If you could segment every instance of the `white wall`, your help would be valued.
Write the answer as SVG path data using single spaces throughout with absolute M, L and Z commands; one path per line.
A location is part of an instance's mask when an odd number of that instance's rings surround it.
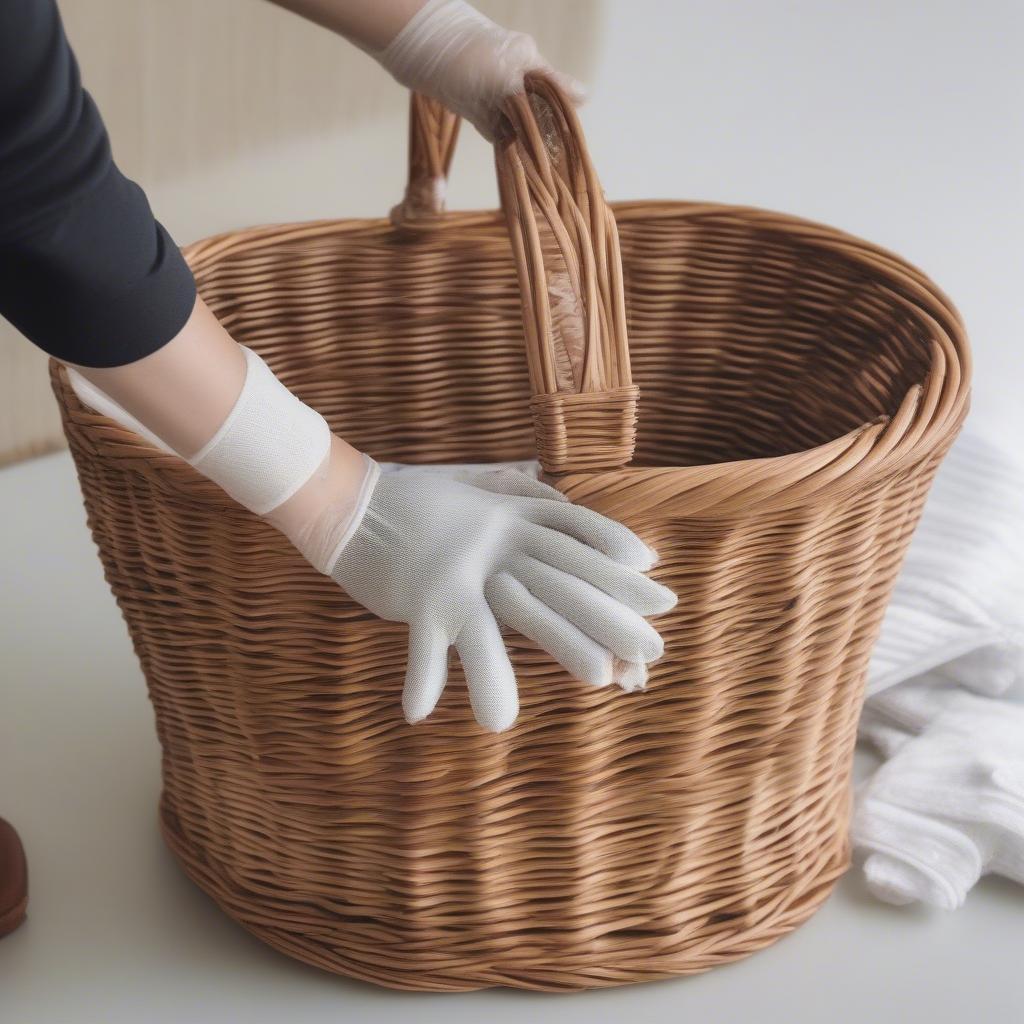
M 615 0 L 607 5 L 590 106 L 585 115 L 590 145 L 610 197 L 690 197 L 775 208 L 835 225 L 890 248 L 921 267 L 952 297 L 966 320 L 977 362 L 972 421 L 987 433 L 1024 438 L 1024 204 L 1024 5 L 1018 0 L 667 0 Z
M 1024 232 L 1024 129 L 1022 125 L 1024 6 L 1016 0 L 604 0 L 505 0 L 480 6 L 537 36 L 546 53 L 591 84 L 583 119 L 595 160 L 610 198 L 701 198 L 776 208 L 828 222 L 892 248 L 926 270 L 960 305 L 973 339 L 978 363 L 974 420 L 988 432 L 1023 436 L 1024 414 L 1016 393 L 1024 386 L 1021 236 Z M 64 0 L 65 17 L 89 85 L 108 119 L 116 153 L 124 168 L 146 187 L 158 215 L 182 243 L 212 232 L 254 223 L 321 217 L 383 214 L 401 195 L 405 164 L 405 95 L 368 58 L 327 34 L 257 0 Z M 483 142 L 466 131 L 456 160 L 450 207 L 494 205 L 492 157 Z M 0 359 L 52 434 L 53 424 L 37 359 L 9 335 L 0 339 Z M 27 421 L 8 402 L 0 403 L 0 453 L 10 432 Z

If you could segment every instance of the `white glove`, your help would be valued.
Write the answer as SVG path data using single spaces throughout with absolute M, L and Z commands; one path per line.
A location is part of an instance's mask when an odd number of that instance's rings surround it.
M 380 474 L 357 527 L 336 561 L 330 576 L 357 601 L 384 619 L 410 624 L 408 666 L 402 707 L 409 722 L 420 721 L 434 709 L 446 682 L 449 646 L 459 653 L 476 719 L 485 728 L 498 732 L 512 725 L 518 713 L 517 683 L 498 627 L 504 624 L 534 641 L 576 678 L 598 686 L 612 680 L 612 656 L 637 664 L 656 660 L 664 652 L 661 638 L 642 616 L 668 611 L 676 602 L 675 594 L 641 574 L 654 561 L 651 551 L 627 528 L 566 500 L 558 491 L 513 469 L 469 471 L 461 481 L 437 472 L 408 470 Z
M 423 465 L 396 463 L 384 463 L 379 467 L 383 473 L 412 472 L 440 474 L 449 478 L 471 483 L 485 473 L 492 477 L 494 473 L 516 471 L 541 484 L 536 492 L 538 497 L 550 497 L 556 500 L 566 500 L 562 493 L 539 482 L 540 464 L 536 459 L 499 463 L 461 464 L 456 463 Z M 605 653 L 611 664 L 611 681 L 627 693 L 645 689 L 649 676 L 647 664 L 642 661 L 632 661 L 615 656 L 610 651 Z M 648 567 L 655 561 L 655 554 L 651 552 Z M 523 489 L 526 485 L 520 482 L 518 486 Z
M 430 0 L 404 27 L 383 51 L 374 52 L 373 56 L 404 86 L 439 100 L 449 109 L 473 123 L 485 138 L 493 140 L 500 122 L 502 101 L 512 93 L 522 91 L 525 73 L 540 70 L 556 81 L 575 103 L 582 102 L 585 94 L 581 85 L 570 77 L 554 71 L 541 56 L 533 38 L 523 33 L 510 31 L 495 23 L 461 0 Z

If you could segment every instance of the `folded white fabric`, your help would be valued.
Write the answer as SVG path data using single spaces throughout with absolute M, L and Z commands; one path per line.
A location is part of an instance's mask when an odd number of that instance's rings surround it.
M 956 909 L 982 875 L 991 872 L 1024 884 L 1024 705 L 980 696 L 946 681 L 928 679 L 903 685 L 901 698 L 894 710 L 901 722 L 895 721 L 876 707 L 867 710 L 861 732 L 889 758 L 860 790 L 852 831 L 854 845 L 867 853 L 863 868 L 870 888 L 879 898 L 896 903 L 923 901 L 944 909 Z M 923 723 L 918 734 L 901 726 L 904 722 Z
M 921 901 L 947 909 L 958 907 L 980 876 L 989 871 L 1024 882 L 1024 621 L 1024 467 L 969 431 L 958 440 L 940 469 L 887 610 L 868 676 L 868 697 L 859 726 L 859 736 L 888 759 L 859 790 L 852 832 L 853 847 L 865 854 L 864 869 L 869 888 L 882 899 L 898 903 Z
M 964 431 L 941 466 L 892 595 L 868 673 L 868 696 L 969 655 L 971 687 L 979 692 L 1002 693 L 1024 677 L 1024 479 L 1024 467 L 979 436 Z

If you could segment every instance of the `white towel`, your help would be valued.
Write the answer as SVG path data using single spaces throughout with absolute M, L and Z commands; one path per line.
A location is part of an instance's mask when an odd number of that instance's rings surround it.
M 887 760 L 858 790 L 852 835 L 870 889 L 882 900 L 896 903 L 925 902 L 948 910 L 959 907 L 978 878 L 991 871 L 1024 884 L 1024 467 L 977 436 L 962 434 L 940 469 L 892 596 L 870 666 L 867 700 L 859 727 L 859 738 L 873 745 Z
M 1024 485 L 1024 467 L 976 435 L 964 431 L 940 467 L 885 616 L 868 674 L 869 696 L 964 657 L 976 666 L 971 687 L 981 692 L 1006 692 L 1024 677 Z
M 897 686 L 903 692 L 895 710 L 915 731 L 906 731 L 869 704 L 861 732 L 889 757 L 859 794 L 853 824 L 854 844 L 865 853 L 863 868 L 869 888 L 880 898 L 898 904 L 922 901 L 944 909 L 957 909 L 981 875 L 991 872 L 1024 884 L 1024 704 L 979 696 L 953 683 L 934 683 L 926 678 Z

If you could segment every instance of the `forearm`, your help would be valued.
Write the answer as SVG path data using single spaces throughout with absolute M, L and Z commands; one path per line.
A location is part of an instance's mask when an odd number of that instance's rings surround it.
M 264 416 L 263 429 L 247 437 L 228 439 L 231 455 L 228 478 L 201 458 L 195 466 L 273 524 L 316 566 L 325 571 L 358 502 L 368 471 L 367 459 L 336 434 L 320 442 L 327 429 L 313 412 L 277 387 Z M 73 369 L 100 391 L 104 412 L 131 429 L 138 429 L 129 416 L 164 445 L 191 462 L 210 445 L 241 403 L 253 361 L 239 344 L 234 341 L 200 297 L 182 331 L 154 354 L 123 366 L 104 368 L 77 366 Z M 245 484 L 246 479 L 276 478 L 287 497 L 264 506 Z M 275 428 L 286 421 L 289 425 L 277 433 Z M 95 396 L 81 395 L 88 405 Z M 294 448 L 296 435 L 300 438 L 300 449 Z
M 155 353 L 137 362 L 114 368 L 75 368 L 97 388 L 183 458 L 190 459 L 208 443 L 231 413 L 242 391 L 247 370 L 243 349 L 221 325 L 200 297 L 182 332 Z M 363 471 L 359 452 L 339 437 L 333 437 L 329 456 L 304 486 L 267 517 L 280 529 L 291 537 L 323 507 L 340 500 Z
M 191 314 L 181 331 L 157 351 L 139 360 L 121 366 L 98 368 L 73 364 L 80 373 L 175 451 L 187 459 L 198 452 L 215 433 L 227 417 L 241 392 L 246 373 L 245 355 L 201 299 L 197 298 Z
M 383 50 L 427 0 L 269 0 L 273 3 L 344 37 L 361 48 L 372 52 Z
M 522 90 L 525 74 L 541 72 L 556 80 L 576 103 L 583 99 L 583 90 L 574 80 L 555 71 L 541 56 L 532 37 L 501 27 L 461 0 L 270 0 L 344 36 L 373 56 L 397 81 L 412 90 L 434 98 L 470 122 L 489 140 L 499 135 L 503 105 L 510 95 Z

